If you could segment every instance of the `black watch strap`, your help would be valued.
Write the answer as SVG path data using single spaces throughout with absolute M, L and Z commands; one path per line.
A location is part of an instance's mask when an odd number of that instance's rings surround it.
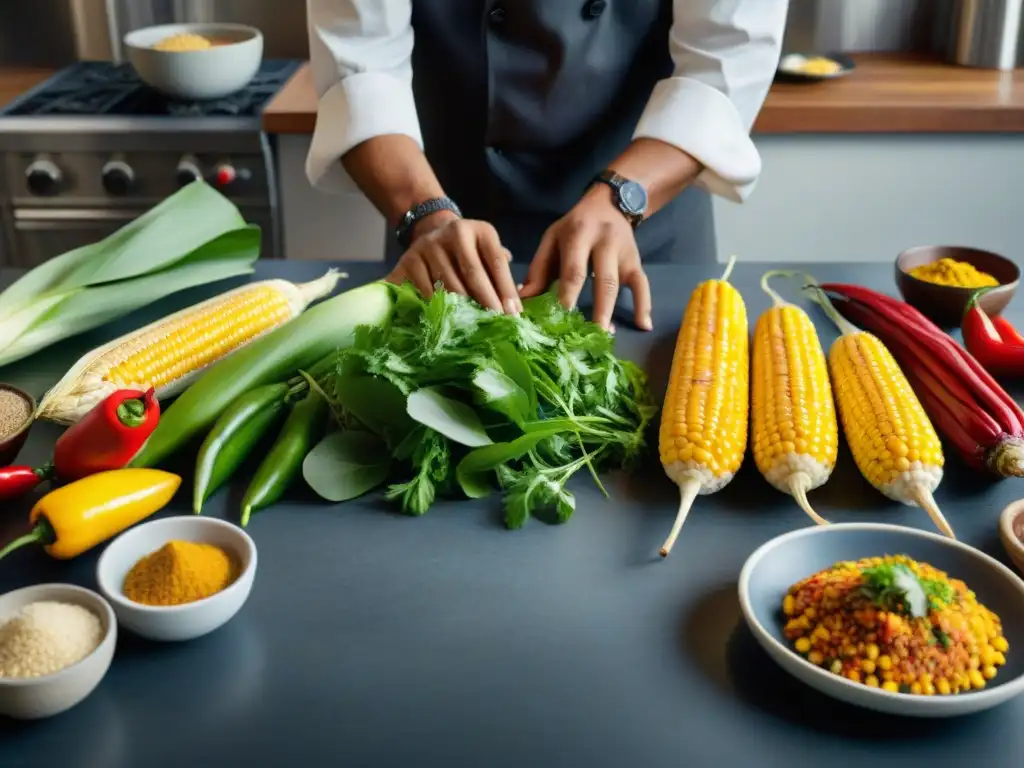
M 395 235 L 399 243 L 404 247 L 409 247 L 412 229 L 417 222 L 430 215 L 443 211 L 450 211 L 461 218 L 461 211 L 454 201 L 447 197 L 429 199 L 413 207 L 403 215 L 396 228 Z
M 644 212 L 631 212 L 623 203 L 621 198 L 623 185 L 632 181 L 611 170 L 604 170 L 594 178 L 592 183 L 602 183 L 606 184 L 614 190 L 615 196 L 615 203 L 634 229 L 636 229 L 644 220 Z M 646 210 L 646 198 L 643 206 Z

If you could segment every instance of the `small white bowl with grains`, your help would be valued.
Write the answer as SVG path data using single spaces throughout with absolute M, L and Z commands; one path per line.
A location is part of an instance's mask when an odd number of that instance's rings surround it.
M 108 671 L 116 647 L 117 625 L 112 608 L 101 596 L 87 589 L 67 584 L 44 584 L 16 590 L 0 596 L 0 715 L 18 719 L 39 719 L 59 714 L 78 704 L 93 692 Z
M 168 642 L 190 641 L 219 629 L 238 613 L 250 595 L 257 566 L 257 551 L 254 541 L 238 526 L 220 519 L 190 514 L 149 521 L 124 532 L 107 547 L 97 563 L 97 581 L 100 591 L 110 603 L 122 628 L 150 640 Z

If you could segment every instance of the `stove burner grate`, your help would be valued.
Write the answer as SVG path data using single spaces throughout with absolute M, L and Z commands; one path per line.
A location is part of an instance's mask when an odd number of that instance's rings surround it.
M 250 116 L 259 114 L 262 108 L 297 69 L 299 65 L 296 61 L 268 60 L 262 63 L 260 70 L 249 85 L 237 93 L 212 101 L 178 101 L 163 95 L 144 84 L 130 64 L 115 64 L 104 62 L 81 62 L 59 73 L 23 99 L 12 104 L 2 115 L 26 115 L 101 116 L 105 115 L 190 117 L 199 116 Z

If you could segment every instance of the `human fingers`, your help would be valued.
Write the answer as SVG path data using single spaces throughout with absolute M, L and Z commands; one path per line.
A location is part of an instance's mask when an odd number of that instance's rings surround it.
M 458 294 L 467 295 L 467 290 L 461 279 L 457 266 L 443 249 L 437 246 L 432 246 L 424 250 L 424 260 L 434 283 L 440 281 L 447 291 Z
M 526 279 L 519 292 L 521 298 L 529 298 L 540 294 L 547 290 L 557 265 L 557 237 L 555 229 L 551 227 L 545 233 L 531 262 Z
M 425 298 L 430 298 L 434 294 L 433 282 L 427 265 L 419 255 L 419 253 L 414 255 L 408 255 L 402 260 L 406 263 L 403 266 L 406 273 L 407 279 L 411 280 L 415 286 Z
M 444 243 L 447 253 L 457 263 L 460 276 L 468 294 L 483 306 L 498 312 L 503 311 L 501 302 L 493 284 L 489 272 L 482 262 L 477 243 L 477 234 L 473 225 L 468 222 L 460 221 L 446 227 L 446 237 Z
M 491 277 L 491 281 L 497 293 L 503 309 L 507 314 L 519 314 L 522 310 L 522 304 L 509 265 L 508 250 L 502 247 L 498 233 L 492 225 L 486 223 L 482 223 L 477 226 L 477 245 L 482 260 Z
M 567 309 L 575 308 L 585 283 L 594 239 L 593 232 L 583 225 L 570 231 L 569 235 L 559 240 L 560 275 L 559 294 L 560 303 Z
M 593 321 L 607 330 L 611 329 L 611 322 L 619 289 L 619 257 L 614 244 L 607 240 L 598 242 L 593 250 L 592 263 L 594 277 L 593 286 L 594 307 L 593 312 Z
M 638 256 L 631 267 L 622 274 L 622 282 L 629 287 L 633 297 L 635 322 L 638 328 L 649 331 L 653 329 L 652 316 L 652 299 L 649 281 L 643 269 Z

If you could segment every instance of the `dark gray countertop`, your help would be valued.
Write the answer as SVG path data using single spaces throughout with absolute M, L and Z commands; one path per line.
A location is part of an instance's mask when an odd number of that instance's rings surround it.
M 1024 749 L 1024 699 L 956 722 L 911 721 L 868 713 L 833 702 L 787 678 L 760 649 L 741 621 L 735 583 L 743 561 L 763 541 L 809 522 L 790 499 L 767 486 L 748 457 L 738 478 L 720 494 L 700 498 L 670 559 L 661 562 L 655 555 L 670 526 L 678 499 L 652 452 L 647 466 L 631 478 L 613 477 L 607 502 L 581 477 L 576 515 L 561 528 L 531 522 L 523 531 L 505 532 L 492 502 L 444 503 L 419 520 L 398 516 L 374 496 L 332 508 L 300 492 L 255 518 L 249 529 L 261 552 L 253 596 L 238 617 L 220 631 L 192 643 L 162 646 L 122 635 L 113 666 L 100 688 L 80 706 L 52 720 L 28 724 L 0 720 L 0 765 L 107 768 L 177 766 L 507 766 L 511 768 L 663 766 L 913 766 L 1019 765 Z M 995 525 L 1001 507 L 1024 492 L 1013 480 L 993 484 L 969 474 L 955 458 L 948 458 L 946 478 L 936 496 L 961 539 L 1005 561 Z M 649 272 L 654 287 L 656 332 L 642 335 L 619 323 L 619 352 L 647 366 L 659 395 L 663 389 L 679 319 L 693 284 L 712 275 L 685 267 L 655 266 Z M 818 511 L 836 521 L 878 520 L 931 528 L 925 513 L 890 503 L 863 481 L 844 448 L 832 481 L 811 496 Z M 43 581 L 66 581 L 93 587 L 97 551 L 63 564 L 38 551 L 23 551 L 0 563 L 0 592 Z M 0 371 L 0 378 L 41 393 L 78 355 L 131 327 L 121 323 L 68 342 Z M 812 265 L 817 278 L 849 280 L 892 290 L 890 265 Z M 738 266 L 734 280 L 747 301 L 751 324 L 769 302 L 756 286 L 765 265 Z M 275 262 L 261 265 L 258 275 L 308 279 L 321 273 L 323 264 Z M 37 424 L 22 459 L 43 462 L 58 430 Z M 0 509 L 0 541 L 21 530 L 29 501 Z M 221 284 L 147 308 L 139 323 L 224 289 Z M 239 487 L 212 499 L 208 514 L 237 519 Z M 348 267 L 354 282 L 376 274 L 377 266 Z M 814 311 L 825 345 L 837 335 Z M 185 513 L 188 501 L 179 498 L 172 511 Z M 1009 315 L 1024 322 L 1020 302 Z

